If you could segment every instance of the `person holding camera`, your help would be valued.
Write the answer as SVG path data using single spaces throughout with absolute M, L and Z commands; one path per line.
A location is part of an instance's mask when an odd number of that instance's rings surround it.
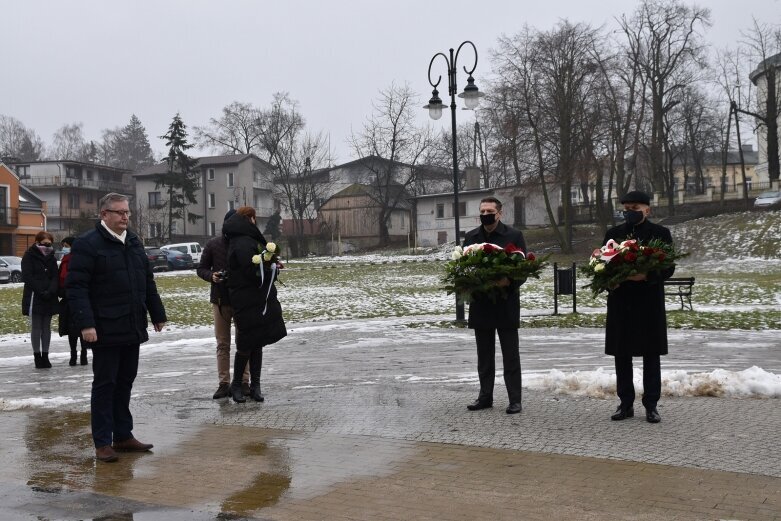
M 210 295 L 210 302 L 213 308 L 214 330 L 216 341 L 217 368 L 219 381 L 218 390 L 213 394 L 213 399 L 218 399 L 230 396 L 231 376 L 230 372 L 231 358 L 230 352 L 231 340 L 231 325 L 233 317 L 233 309 L 231 305 L 227 282 L 228 275 L 227 266 L 228 239 L 224 234 L 208 240 L 203 250 L 201 260 L 197 269 L 198 276 L 211 284 Z M 241 387 L 242 395 L 249 396 L 249 367 L 245 367 Z M 231 209 L 225 216 L 224 221 L 228 220 L 236 211 Z

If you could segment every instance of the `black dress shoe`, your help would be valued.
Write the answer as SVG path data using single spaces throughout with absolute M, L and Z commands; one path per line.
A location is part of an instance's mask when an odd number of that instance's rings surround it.
M 234 401 L 238 403 L 243 403 L 247 401 L 242 391 L 241 385 L 231 384 L 229 389 L 231 396 Z
M 662 420 L 656 408 L 652 408 L 654 409 L 646 409 L 646 420 L 650 423 L 658 423 Z
M 509 414 L 516 414 L 521 412 L 522 411 L 522 407 L 520 402 L 516 402 L 514 403 L 510 403 L 508 407 L 506 409 L 506 413 Z
M 626 409 L 619 406 L 614 414 L 611 416 L 611 420 L 617 421 L 626 419 L 634 416 L 634 411 L 633 407 L 626 408 Z
M 490 408 L 492 408 L 492 402 L 482 401 L 478 399 L 471 404 L 467 405 L 467 409 L 471 411 L 475 411 Z

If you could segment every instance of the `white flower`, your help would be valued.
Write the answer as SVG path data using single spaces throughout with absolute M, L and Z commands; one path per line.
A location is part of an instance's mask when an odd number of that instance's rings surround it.
M 268 242 L 266 245 L 266 248 L 265 248 L 268 252 L 275 253 L 277 248 L 276 244 L 272 242 Z
M 263 260 L 267 262 L 270 262 L 274 254 L 272 251 L 265 251 L 263 254 Z
M 601 263 L 600 263 L 593 267 L 595 272 L 600 272 L 604 270 L 605 269 L 605 265 Z
M 460 246 L 456 246 L 456 247 L 451 254 L 451 259 L 455 261 L 459 259 L 463 256 L 463 250 Z
M 259 254 L 252 256 L 252 263 L 255 264 L 260 264 L 261 260 L 261 255 Z

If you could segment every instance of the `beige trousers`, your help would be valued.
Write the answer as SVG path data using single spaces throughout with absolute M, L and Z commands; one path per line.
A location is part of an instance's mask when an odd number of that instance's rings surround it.
M 233 313 L 232 307 L 223 305 L 221 307 L 212 303 L 214 320 L 214 331 L 217 342 L 216 355 L 217 353 L 217 366 L 219 383 L 231 384 L 230 370 L 232 362 L 230 354 L 231 338 L 231 325 Z M 246 383 L 250 381 L 249 370 L 249 364 L 247 364 L 245 370 L 242 380 Z

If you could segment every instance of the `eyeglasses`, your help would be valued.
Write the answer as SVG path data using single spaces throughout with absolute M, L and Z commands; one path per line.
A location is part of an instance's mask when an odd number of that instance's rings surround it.
M 117 210 L 107 209 L 104 211 L 114 213 L 123 217 L 129 217 L 132 215 L 130 211 L 124 210 Z

